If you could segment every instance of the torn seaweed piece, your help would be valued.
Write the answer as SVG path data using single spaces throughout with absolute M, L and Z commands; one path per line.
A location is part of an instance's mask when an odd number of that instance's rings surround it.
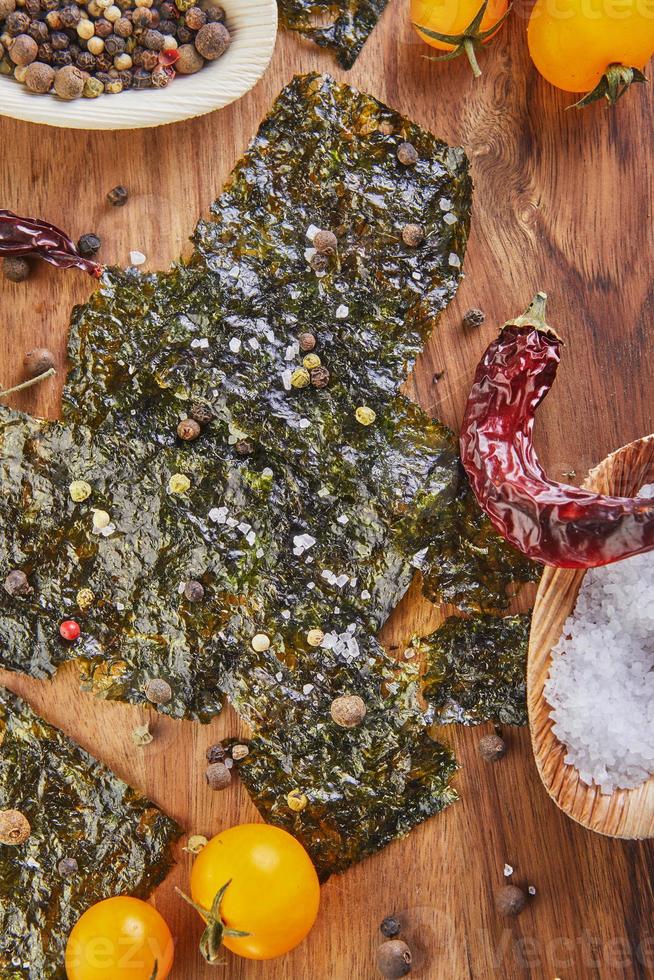
M 427 734 L 428 720 L 418 702 L 419 678 L 416 666 L 401 665 L 388 658 L 376 640 L 352 624 L 345 628 L 333 614 L 320 648 L 299 642 L 294 652 L 292 670 L 270 652 L 261 657 L 242 656 L 234 666 L 229 699 L 256 730 L 247 755 L 239 764 L 239 772 L 263 817 L 285 828 L 303 841 L 322 879 L 373 853 L 458 799 L 449 780 L 457 768 L 451 752 Z M 331 701 L 343 693 L 360 695 L 367 709 L 363 722 L 353 730 L 339 727 L 330 716 Z M 288 794 L 296 790 L 308 797 L 306 807 L 297 813 L 288 804 Z
M 538 581 L 542 568 L 516 550 L 499 535 L 477 503 L 458 455 L 458 441 L 452 434 L 448 449 L 443 450 L 438 465 L 433 467 L 426 485 L 416 497 L 415 505 L 405 518 L 402 531 L 406 549 L 413 552 L 413 566 L 422 572 L 424 595 L 433 602 L 451 604 L 466 612 L 480 612 L 504 611 L 521 584 Z
M 523 725 L 527 723 L 526 693 L 526 660 L 531 618 L 530 613 L 504 617 L 480 615 L 467 619 L 451 616 L 431 635 L 417 642 L 416 647 L 425 664 L 423 692 L 435 724 L 455 723 L 474 724 L 491 721 L 502 724 Z
M 281 23 L 286 28 L 297 32 L 321 46 L 333 50 L 338 64 L 347 70 L 352 67 L 389 0 L 278 0 Z M 320 25 L 321 18 L 324 23 Z
M 82 913 L 95 902 L 120 893 L 146 898 L 166 875 L 172 863 L 172 845 L 182 832 L 176 823 L 64 735 L 32 712 L 28 705 L 5 689 L 0 687 L 0 810 L 15 809 L 24 815 L 31 827 L 29 839 L 17 846 L 0 845 L 0 975 L 7 980 L 64 980 L 64 950 L 71 929 Z M 68 875 L 61 874 L 58 866 L 64 858 L 76 860 L 78 871 Z

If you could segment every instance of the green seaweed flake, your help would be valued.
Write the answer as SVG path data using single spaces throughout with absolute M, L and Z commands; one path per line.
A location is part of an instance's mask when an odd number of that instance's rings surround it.
M 297 32 L 321 46 L 333 50 L 339 65 L 347 70 L 352 67 L 370 33 L 374 28 L 386 5 L 389 0 L 278 0 L 281 22 L 284 27 Z M 320 18 L 325 18 L 328 22 L 321 27 L 315 22 Z
M 63 957 L 68 934 L 81 914 L 93 903 L 120 893 L 146 898 L 164 877 L 172 863 L 172 845 L 181 832 L 176 823 L 55 728 L 36 716 L 22 700 L 0 687 L 0 810 L 17 809 L 28 819 L 31 829 L 29 839 L 19 846 L 0 845 L 0 975 L 6 980 L 64 980 Z M 57 868 L 63 857 L 76 860 L 79 872 L 64 877 Z
M 490 721 L 502 724 L 523 725 L 527 723 L 526 693 L 526 662 L 531 616 L 526 614 L 503 617 L 481 615 L 466 619 L 451 616 L 430 636 L 417 642 L 417 652 L 422 655 L 425 664 L 424 693 L 435 722 L 442 725 L 454 722 L 473 724 Z

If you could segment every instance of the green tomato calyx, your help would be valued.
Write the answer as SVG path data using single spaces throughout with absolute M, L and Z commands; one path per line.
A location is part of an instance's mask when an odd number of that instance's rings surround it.
M 194 908 L 203 919 L 206 925 L 205 930 L 200 940 L 199 949 L 206 961 L 212 965 L 216 965 L 219 961 L 220 950 L 225 936 L 232 937 L 247 937 L 250 933 L 228 927 L 222 918 L 221 907 L 225 893 L 231 882 L 231 878 L 217 892 L 212 904 L 211 910 L 206 909 L 194 901 L 178 888 L 175 889 L 178 893 L 190 906 Z
M 507 10 L 494 26 L 485 31 L 480 31 L 480 26 L 486 12 L 489 0 L 484 0 L 476 15 L 461 34 L 444 34 L 416 24 L 414 25 L 418 31 L 439 42 L 452 45 L 454 50 L 440 56 L 426 56 L 427 60 L 438 61 L 445 61 L 452 60 L 464 53 L 468 58 L 473 74 L 477 78 L 482 74 L 476 55 L 476 49 L 485 41 L 497 32 L 510 12 L 511 6 Z

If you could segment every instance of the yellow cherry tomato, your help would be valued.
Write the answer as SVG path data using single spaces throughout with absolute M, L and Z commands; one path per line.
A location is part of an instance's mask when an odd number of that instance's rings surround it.
M 595 88 L 608 68 L 614 64 L 642 70 L 654 51 L 654 0 L 537 0 L 532 12 L 528 27 L 528 45 L 533 62 L 540 73 L 553 85 L 565 91 L 577 93 L 587 93 Z
M 71 931 L 66 948 L 65 963 L 68 980 L 152 980 L 156 970 L 156 980 L 164 980 L 169 976 L 174 956 L 174 942 L 168 926 L 158 911 L 147 903 L 132 897 L 118 896 L 100 902 L 88 909 L 81 917 Z
M 320 899 L 320 886 L 315 869 L 306 851 L 298 841 L 284 830 L 267 824 L 247 824 L 228 829 L 212 839 L 196 857 L 191 874 L 191 893 L 193 901 L 204 910 L 211 910 L 217 894 L 224 888 L 219 916 L 226 929 L 249 933 L 245 936 L 222 935 L 224 947 L 243 957 L 261 960 L 281 956 L 295 947 L 305 938 L 316 920 Z
M 455 46 L 430 37 L 417 28 L 421 26 L 440 34 L 462 35 L 481 8 L 481 0 L 411 0 L 410 11 L 411 20 L 421 38 L 432 47 L 445 51 L 453 51 Z M 479 27 L 479 34 L 491 30 L 505 14 L 508 8 L 508 0 L 489 0 L 488 5 Z M 487 40 L 491 40 L 492 34 Z

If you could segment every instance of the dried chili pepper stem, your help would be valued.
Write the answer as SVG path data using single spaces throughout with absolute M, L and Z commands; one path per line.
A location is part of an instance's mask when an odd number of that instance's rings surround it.
M 461 457 L 475 495 L 499 533 L 530 558 L 555 567 L 584 568 L 607 564 L 654 548 L 654 502 L 648 499 L 606 496 L 549 480 L 540 464 L 533 445 L 534 412 L 552 387 L 560 359 L 561 340 L 545 320 L 546 295 L 539 292 L 525 314 L 505 324 L 498 338 L 488 347 L 477 369 L 465 413 L 460 440 Z
M 0 391 L 0 399 L 10 395 L 29 388 L 34 385 L 56 374 L 55 368 L 50 368 L 38 375 L 6 390 Z

